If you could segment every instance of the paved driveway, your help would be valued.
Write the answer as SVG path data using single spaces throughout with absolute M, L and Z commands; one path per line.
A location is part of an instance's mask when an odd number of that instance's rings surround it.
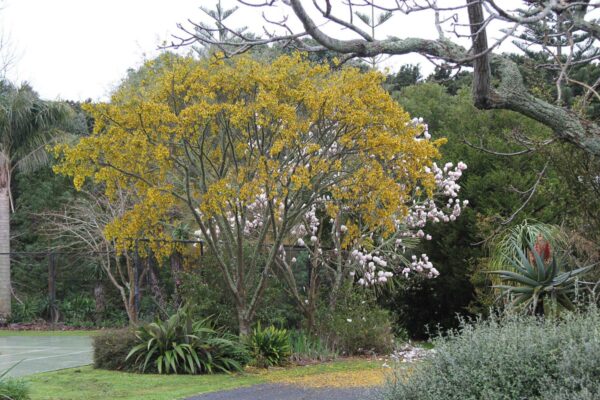
M 378 389 L 370 388 L 350 388 L 346 389 L 334 388 L 325 388 L 313 389 L 289 385 L 273 384 L 261 384 L 248 387 L 232 390 L 210 393 L 189 398 L 186 400 L 369 400 L 375 398 Z
M 22 376 L 36 373 L 56 370 L 86 365 L 93 362 L 92 355 L 91 338 L 86 336 L 7 336 L 0 338 L 0 372 L 4 371 L 20 361 L 22 362 L 9 372 L 9 376 Z

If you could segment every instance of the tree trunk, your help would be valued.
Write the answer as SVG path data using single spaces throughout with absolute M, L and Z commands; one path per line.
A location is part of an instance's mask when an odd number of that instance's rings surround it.
M 308 333 L 312 334 L 316 333 L 316 321 L 315 316 L 316 312 L 316 308 L 312 304 L 306 309 L 305 314 L 307 329 Z
M 477 108 L 489 108 L 491 81 L 491 71 L 488 54 L 485 53 L 488 51 L 487 36 L 484 24 L 484 19 L 483 8 L 481 2 L 477 3 L 471 0 L 467 0 L 469 17 L 473 46 L 472 51 L 473 55 L 481 54 L 481 56 L 473 60 L 474 77 L 472 90 L 474 103 Z
M 55 254 L 51 253 L 49 256 L 48 275 L 48 295 L 50 315 L 50 319 L 52 324 L 58 323 L 60 317 L 58 308 L 56 300 L 56 261 Z
M 180 306 L 182 302 L 180 294 L 180 287 L 182 282 L 181 279 L 181 272 L 184 268 L 182 266 L 183 262 L 181 254 L 177 251 L 170 256 L 170 262 L 171 272 L 175 282 L 173 300 L 176 305 Z
M 97 281 L 94 288 L 95 308 L 95 315 L 96 323 L 102 320 L 102 316 L 103 316 L 106 310 L 106 298 L 105 293 L 104 286 L 101 281 Z
M 153 266 L 148 266 L 149 272 L 149 277 L 151 289 L 152 296 L 155 302 L 159 308 L 161 313 L 166 314 L 167 312 L 167 304 L 166 295 L 160 285 L 159 277 L 152 267 Z M 150 262 L 148 258 L 148 263 Z
M 238 309 L 238 317 L 239 333 L 240 337 L 245 337 L 249 335 L 250 333 L 250 321 L 247 317 L 245 307 L 242 310 Z
M 126 264 L 128 283 L 128 293 L 126 305 L 126 310 L 128 314 L 130 325 L 136 325 L 138 321 L 138 311 L 136 307 L 136 303 L 135 288 L 137 284 L 136 277 L 134 273 L 135 266 L 134 266 L 130 256 L 127 254 L 124 255 Z
M 10 253 L 10 208 L 9 191 L 7 187 L 0 188 L 0 323 L 5 321 L 11 316 L 11 301 L 12 293 L 11 288 Z

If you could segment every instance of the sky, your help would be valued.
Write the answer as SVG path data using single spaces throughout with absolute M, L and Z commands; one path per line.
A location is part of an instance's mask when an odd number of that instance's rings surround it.
M 177 32 L 176 23 L 185 22 L 188 18 L 201 17 L 198 0 L 4 0 L 0 16 L 3 30 L 16 54 L 16 61 L 9 73 L 9 78 L 15 81 L 28 81 L 43 98 L 50 99 L 77 100 L 105 98 L 124 76 L 128 68 L 139 66 L 145 58 L 150 58 L 158 54 L 158 45 L 172 34 Z
M 139 67 L 144 61 L 159 54 L 158 46 L 166 40 L 170 43 L 173 34 L 181 34 L 176 25 L 190 19 L 194 21 L 206 20 L 200 6 L 213 8 L 216 0 L 1 0 L 0 21 L 1 32 L 7 37 L 16 57 L 7 78 L 17 82 L 28 81 L 42 98 L 50 100 L 105 100 L 125 75 L 128 69 Z M 415 36 L 435 38 L 435 31 L 430 21 L 431 15 L 412 15 L 408 18 L 388 22 L 377 34 L 383 37 L 392 34 L 400 37 Z M 264 22 L 259 9 L 242 7 L 230 18 L 232 26 L 248 26 L 253 32 L 261 32 Z M 421 63 L 426 73 L 433 68 L 417 56 L 392 57 L 381 65 L 395 71 L 403 62 Z M 269 18 L 278 19 L 284 14 L 280 9 L 267 10 Z M 235 4 L 234 0 L 223 0 L 226 8 Z M 292 28 L 299 28 L 299 23 L 291 21 Z M 333 28 L 328 25 L 322 28 L 326 31 Z M 339 9 L 340 15 L 346 10 Z

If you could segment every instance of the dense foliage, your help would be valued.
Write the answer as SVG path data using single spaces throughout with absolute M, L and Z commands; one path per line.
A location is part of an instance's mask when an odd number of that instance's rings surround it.
M 323 309 L 319 316 L 318 330 L 319 334 L 329 345 L 340 353 L 346 355 L 355 355 L 388 354 L 394 348 L 394 334 L 389 311 L 383 309 L 377 305 L 372 293 L 366 292 L 355 292 L 348 290 L 341 299 L 334 313 L 330 313 L 327 309 Z
M 259 323 L 251 332 L 246 339 L 246 344 L 253 359 L 253 362 L 256 366 L 266 368 L 264 367 L 280 366 L 288 363 L 291 355 L 290 335 L 288 331 L 284 329 L 279 329 L 273 326 L 262 328 Z
M 8 372 L 14 368 L 17 364 L 16 364 L 6 370 L 0 372 L 0 400 L 26 400 L 30 399 L 29 393 L 30 391 L 28 384 L 24 381 L 19 379 L 11 378 L 7 377 Z
M 429 123 L 429 131 L 434 138 L 445 137 L 449 139 L 442 149 L 443 157 L 448 160 L 461 158 L 470 168 L 461 181 L 461 196 L 469 200 L 469 206 L 454 224 L 428 227 L 433 239 L 420 245 L 416 253 L 427 253 L 441 274 L 434 280 L 415 279 L 407 281 L 396 281 L 395 288 L 385 291 L 379 298 L 380 303 L 392 311 L 397 331 L 405 329 L 411 336 L 423 338 L 440 328 L 445 329 L 457 326 L 456 314 L 469 315 L 485 313 L 496 304 L 497 293 L 490 290 L 492 279 L 486 272 L 491 269 L 490 248 L 511 228 L 526 220 L 560 225 L 579 246 L 584 245 L 597 255 L 597 225 L 600 221 L 597 212 L 599 205 L 598 187 L 593 181 L 595 176 L 600 176 L 597 160 L 592 160 L 580 151 L 560 143 L 540 145 L 550 134 L 546 128 L 524 117 L 508 111 L 482 111 L 475 108 L 470 101 L 470 75 L 465 72 L 454 78 L 441 69 L 425 80 L 391 93 L 411 115 L 422 117 Z M 397 81 L 411 81 L 412 73 L 408 68 L 409 77 L 393 78 Z M 532 188 L 543 170 L 543 175 L 537 186 Z M 524 153 L 512 156 L 492 154 L 491 152 L 503 154 Z M 532 85 L 540 80 L 530 80 Z
M 244 364 L 248 362 L 248 356 L 245 348 L 235 336 L 222 333 L 215 329 L 209 319 L 193 320 L 186 307 L 180 309 L 166 320 L 161 320 L 141 326 L 136 332 L 137 345 L 132 348 L 127 356 L 126 361 L 132 360 L 135 365 L 139 365 L 142 372 L 157 372 L 161 374 L 177 373 L 195 374 L 236 371 L 240 371 Z
M 0 381 L 0 400 L 26 400 L 30 399 L 29 392 L 30 392 L 29 387 L 26 382 L 21 380 L 11 379 L 5 379 Z
M 563 320 L 539 319 L 532 317 L 517 317 L 493 318 L 469 322 L 463 321 L 459 330 L 451 332 L 434 340 L 435 350 L 429 359 L 410 368 L 400 367 L 396 379 L 390 382 L 385 398 L 389 400 L 486 399 L 490 400 L 545 399 L 592 399 L 600 397 L 600 365 L 598 361 L 600 354 L 600 312 L 595 308 L 584 313 L 565 315 Z
M 277 249 L 276 262 L 264 275 L 268 252 L 253 252 L 252 234 L 244 238 L 242 262 L 252 268 L 238 270 L 239 253 L 230 255 L 226 249 L 205 247 L 203 257 L 191 244 L 177 248 L 175 257 L 161 257 L 174 249 L 168 245 L 154 254 L 146 245 L 141 251 L 143 279 L 138 314 L 145 322 L 171 313 L 184 303 L 192 303 L 194 316 L 213 315 L 216 324 L 236 333 L 249 320 L 241 315 L 229 281 L 224 278 L 223 261 L 236 278 L 241 270 L 245 284 L 235 288 L 246 292 L 248 307 L 253 304 L 255 321 L 293 331 L 300 328 L 311 330 L 295 342 L 300 349 L 323 348 L 326 353 L 386 352 L 395 336 L 425 338 L 429 332 L 457 326 L 456 314 L 469 315 L 488 311 L 499 294 L 489 290 L 495 279 L 486 272 L 493 268 L 494 245 L 505 231 L 527 219 L 562 225 L 579 254 L 584 247 L 592 262 L 597 262 L 596 228 L 600 226 L 598 186 L 593 177 L 600 175 L 597 161 L 562 143 L 541 144 L 549 134 L 546 128 L 522 116 L 506 111 L 479 111 L 471 104 L 468 71 L 455 76 L 441 67 L 424 79 L 418 67 L 410 64 L 384 80 L 377 79 L 409 114 L 428 122 L 428 132 L 414 124 L 417 133 L 432 135 L 432 140 L 448 138 L 440 149 L 442 164 L 463 159 L 470 168 L 461 179 L 460 197 L 469 199 L 469 205 L 452 225 L 427 223 L 426 230 L 431 237 L 414 248 L 392 249 L 407 259 L 425 253 L 440 275 L 432 280 L 418 275 L 389 277 L 384 268 L 369 272 L 368 246 L 342 263 L 343 267 L 338 273 L 336 251 L 353 228 L 345 216 L 332 218 L 325 204 L 317 202 L 317 208 L 300 215 L 303 227 L 283 239 L 284 250 Z M 57 255 L 57 307 L 60 322 L 80 326 L 119 326 L 128 323 L 119 292 L 101 267 L 99 260 L 91 254 L 85 256 Z M 32 174 L 15 174 L 13 192 L 19 205 L 10 222 L 15 233 L 12 244 L 16 251 L 37 252 L 71 245 L 62 237 L 49 235 L 41 215 L 62 210 L 81 199 L 67 179 L 45 168 Z M 168 91 L 160 92 L 166 76 L 177 76 L 177 68 L 195 70 L 210 64 L 231 72 L 229 64 L 181 59 L 168 53 L 130 73 L 109 104 L 83 106 L 97 115 L 122 108 L 124 118 L 141 114 L 150 118 L 148 107 L 161 104 L 184 123 L 185 107 L 163 101 Z M 28 322 L 51 318 L 47 294 L 49 256 L 20 254 L 13 257 L 14 322 Z M 189 239 L 206 238 L 193 219 L 195 214 L 170 207 L 167 220 L 155 227 L 168 238 Z M 541 94 L 555 90 L 543 77 L 536 75 L 534 66 L 515 59 L 529 78 L 526 83 Z M 246 223 L 251 227 L 267 221 L 259 218 L 265 204 L 261 196 L 247 202 Z M 362 277 L 364 282 L 384 280 L 392 284 L 378 286 L 376 303 L 353 286 Z M 328 67 L 315 68 L 327 77 L 312 83 L 334 90 L 329 96 L 342 96 L 342 90 L 333 89 L 324 81 L 338 74 L 335 60 L 328 58 Z M 218 241 L 229 234 L 229 209 L 213 223 Z M 93 127 L 95 118 L 82 112 L 80 103 L 70 104 L 78 112 L 76 124 Z M 251 56 L 275 62 L 279 50 L 274 48 Z M 537 150 L 517 156 L 498 156 L 485 150 L 507 153 L 521 152 L 526 145 Z M 593 66 L 581 70 L 583 80 L 599 76 Z M 541 172 L 545 171 L 528 202 L 520 209 Z M 99 194 L 105 187 L 87 184 L 84 190 Z M 251 292 L 264 282 L 264 289 L 254 303 Z M 574 96 L 564 93 L 568 102 L 576 101 L 578 95 L 574 87 Z M 245 71 L 259 79 L 265 71 Z M 246 66 L 265 64 L 246 59 Z M 165 181 L 178 183 L 170 172 Z M 108 265 L 116 268 L 118 259 L 111 259 Z M 85 135 L 86 127 L 71 130 Z M 128 194 L 137 202 L 138 190 Z M 380 254 L 377 261 L 392 264 Z M 216 83 L 229 78 L 212 76 Z M 295 239 L 303 230 L 302 245 Z M 267 100 L 247 98 L 258 104 Z M 382 237 L 375 231 L 375 242 Z M 268 94 L 277 93 L 277 85 Z

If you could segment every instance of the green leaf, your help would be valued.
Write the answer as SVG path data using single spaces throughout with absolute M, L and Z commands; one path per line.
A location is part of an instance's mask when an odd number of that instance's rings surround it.
M 524 285 L 535 287 L 540 285 L 540 282 L 534 280 L 526 276 L 510 271 L 491 271 L 488 273 L 500 275 L 501 279 L 507 281 L 512 281 L 520 283 Z

